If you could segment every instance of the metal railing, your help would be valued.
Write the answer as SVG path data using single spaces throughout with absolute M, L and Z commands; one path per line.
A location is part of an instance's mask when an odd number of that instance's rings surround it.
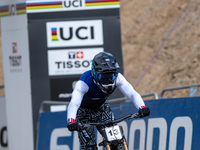
M 195 84 L 191 85 L 188 85 L 184 86 L 174 87 L 166 88 L 161 91 L 160 98 L 162 99 L 164 94 L 166 91 L 170 91 L 184 89 L 189 88 L 190 89 L 189 96 L 191 97 L 198 96 L 198 88 L 200 85 L 200 84 Z
M 164 94 L 166 91 L 170 91 L 184 89 L 189 88 L 190 91 L 189 94 L 190 97 L 198 96 L 198 88 L 200 85 L 200 84 L 194 84 L 192 85 L 188 85 L 184 86 L 174 87 L 166 88 L 162 90 L 160 95 L 160 99 L 162 99 Z M 40 107 L 40 110 L 38 111 L 43 112 L 44 110 L 44 105 L 68 105 L 69 103 L 69 102 L 53 101 L 45 100 L 47 101 L 43 101 Z M 126 97 L 124 97 L 120 98 L 112 99 L 108 100 L 109 105 L 110 104 L 116 104 L 124 102 L 130 102 L 131 100 Z M 141 97 L 145 97 L 154 96 L 154 97 L 157 101 L 158 97 L 157 93 L 149 93 L 147 94 L 141 95 Z
M 42 113 L 40 112 L 44 112 L 44 106 L 47 105 L 68 105 L 69 103 L 70 102 L 56 101 L 52 101 L 46 100 L 42 102 L 40 106 L 39 112 Z M 109 105 L 110 104 L 116 104 L 124 102 L 130 102 L 131 100 L 126 97 L 124 97 L 120 98 L 112 99 L 108 100 Z M 140 96 L 142 97 L 146 97 L 153 96 L 156 98 L 154 99 L 158 99 L 158 95 L 155 93 L 150 93 L 146 94 Z
M 119 98 L 108 100 L 108 103 L 111 104 L 116 104 L 124 102 L 131 102 L 131 100 L 126 97 L 122 97 L 124 98 Z M 156 100 L 157 98 L 158 100 L 158 96 L 157 93 L 147 93 L 149 94 L 145 94 L 141 95 L 141 97 L 145 97 L 154 96 Z
M 158 99 L 158 97 L 157 93 L 153 92 L 155 93 L 150 93 L 141 95 L 142 97 L 146 97 L 153 96 L 156 98 L 154 99 Z

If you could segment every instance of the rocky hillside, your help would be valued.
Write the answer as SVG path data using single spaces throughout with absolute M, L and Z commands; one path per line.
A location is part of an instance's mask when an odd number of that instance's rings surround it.
M 120 10 L 123 55 L 124 61 L 125 75 L 128 80 L 140 94 L 143 94 L 155 92 L 159 95 L 163 88 L 170 87 L 181 86 L 200 83 L 200 5 L 200 0 L 146 0 L 142 1 L 134 0 L 120 0 L 121 6 Z M 164 97 L 168 97 L 189 96 L 189 90 L 181 90 L 179 91 L 167 92 Z M 3 74 L 2 59 L 0 59 L 0 85 L 4 84 L 3 79 Z M 4 95 L 4 89 L 0 89 L 0 95 Z M 0 58 L 2 58 L 1 47 L 0 45 Z
M 123 54 L 125 70 L 125 75 L 131 83 L 140 94 L 156 92 L 159 96 L 163 88 L 170 87 L 181 86 L 200 83 L 200 26 L 199 28 L 200 20 L 200 1 L 194 0 L 145 0 L 147 1 L 121 0 L 121 23 L 123 47 Z M 185 90 L 180 90 L 166 93 L 163 97 L 168 97 L 189 96 L 189 89 Z

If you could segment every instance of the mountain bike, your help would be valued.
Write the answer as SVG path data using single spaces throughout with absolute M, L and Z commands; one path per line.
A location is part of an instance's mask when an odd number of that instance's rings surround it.
M 134 113 L 136 114 L 131 114 L 115 120 L 111 121 L 96 123 L 81 124 L 80 122 L 78 125 L 78 130 L 84 130 L 88 131 L 95 126 L 104 126 L 104 127 L 100 132 L 103 138 L 103 141 L 99 143 L 99 146 L 103 146 L 107 149 L 105 150 L 128 150 L 128 148 L 125 136 L 123 130 L 122 126 L 116 124 L 124 120 L 134 118 L 138 118 L 140 117 L 139 113 Z

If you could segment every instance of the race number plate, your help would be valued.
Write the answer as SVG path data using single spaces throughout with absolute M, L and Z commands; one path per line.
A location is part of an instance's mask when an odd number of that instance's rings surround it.
M 110 127 L 106 127 L 105 130 L 108 142 L 109 141 L 110 141 L 122 139 L 122 135 L 120 129 L 118 125 L 117 125 Z

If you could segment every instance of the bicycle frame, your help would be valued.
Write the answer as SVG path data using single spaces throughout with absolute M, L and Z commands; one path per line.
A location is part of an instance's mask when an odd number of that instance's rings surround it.
M 122 126 L 119 126 L 116 124 L 124 120 L 134 118 L 138 118 L 140 117 L 139 113 L 134 113 L 136 114 L 131 114 L 115 120 L 111 121 L 104 122 L 98 123 L 80 124 L 79 125 L 79 131 L 81 128 L 81 130 L 85 129 L 86 131 L 93 127 L 94 126 L 107 126 L 100 131 L 103 138 L 103 140 L 100 144 L 99 142 L 99 146 L 103 146 L 107 149 L 105 150 L 128 150 L 127 141 L 126 143 L 126 138 L 125 138 Z M 120 147 L 120 149 L 117 148 Z

